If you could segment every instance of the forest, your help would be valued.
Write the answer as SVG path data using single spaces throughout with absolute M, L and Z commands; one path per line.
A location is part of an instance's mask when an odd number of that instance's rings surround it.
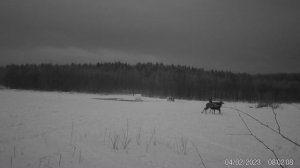
M 300 102 L 300 74 L 295 73 L 291 74 L 286 73 L 274 74 L 258 74 L 236 73 L 225 71 L 207 70 L 187 66 L 177 65 L 165 65 L 161 63 L 138 63 L 134 65 L 120 62 L 113 63 L 81 64 L 55 65 L 56 64 L 35 64 L 9 65 L 0 67 L 0 85 L 10 88 L 17 89 L 23 89 L 53 91 L 67 91 L 97 93 L 111 93 L 134 94 L 138 93 L 147 96 L 165 97 L 170 96 L 177 98 L 205 100 L 209 98 L 230 101 L 267 102 Z

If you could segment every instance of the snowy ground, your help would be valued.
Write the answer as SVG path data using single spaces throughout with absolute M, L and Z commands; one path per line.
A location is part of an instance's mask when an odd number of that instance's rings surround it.
M 271 108 L 251 108 L 256 104 L 229 102 L 225 102 L 221 115 L 200 114 L 206 102 L 197 101 L 177 100 L 173 102 L 169 102 L 164 99 L 143 97 L 143 102 L 127 101 L 122 100 L 134 100 L 133 96 L 119 95 L 106 95 L 70 93 L 28 91 L 1 89 L 0 94 L 0 168 L 39 168 L 48 167 L 79 168 L 187 168 L 205 167 L 209 168 L 228 167 L 246 167 L 244 166 L 225 166 L 225 159 L 260 159 L 260 165 L 251 167 L 279 167 L 268 165 L 268 160 L 274 158 L 273 153 L 251 135 L 234 108 L 241 110 L 240 114 L 253 134 L 275 152 L 279 159 L 293 159 L 293 165 L 288 167 L 300 167 L 300 147 L 286 139 L 270 129 L 278 131 L 278 127 Z M 283 104 L 275 110 L 280 128 L 281 133 L 294 142 L 300 144 L 300 104 Z M 130 142 L 126 149 L 122 149 L 127 130 Z M 113 150 L 112 139 L 119 137 L 118 149 Z M 264 126 L 242 112 L 246 112 L 271 128 Z M 290 164 L 290 160 L 284 163 Z

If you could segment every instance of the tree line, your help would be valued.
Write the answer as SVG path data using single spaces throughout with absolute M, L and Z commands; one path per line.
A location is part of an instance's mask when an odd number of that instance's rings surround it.
M 238 101 L 261 101 L 284 102 L 299 102 L 300 98 L 300 74 L 260 74 L 234 73 L 227 71 L 204 70 L 204 69 L 178 65 L 165 65 L 161 63 L 138 63 L 134 65 L 118 62 L 112 63 L 82 64 L 57 65 L 45 64 L 8 65 L 0 68 L 0 84 L 10 88 L 55 91 L 71 91 L 101 93 L 128 93 L 132 94 L 137 93 L 147 96 L 155 96 L 162 97 L 171 96 L 178 98 L 206 100 L 211 97 L 215 99 Z

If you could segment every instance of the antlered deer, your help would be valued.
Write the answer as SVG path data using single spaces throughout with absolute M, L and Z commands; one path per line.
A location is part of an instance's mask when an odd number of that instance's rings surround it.
M 220 115 L 221 113 L 221 108 L 222 104 L 225 104 L 221 101 L 219 102 L 210 102 L 206 104 L 206 106 L 201 113 L 203 113 L 205 111 L 206 114 L 207 112 L 206 113 L 207 109 L 209 109 L 213 111 L 213 114 L 215 114 L 215 110 L 218 110 Z

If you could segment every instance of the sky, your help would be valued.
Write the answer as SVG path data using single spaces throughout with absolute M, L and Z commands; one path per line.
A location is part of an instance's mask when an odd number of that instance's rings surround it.
M 161 62 L 167 64 L 178 64 L 191 66 L 199 68 L 252 73 L 276 73 L 280 72 L 295 73 L 300 73 L 300 0 L 294 0 L 194 0 L 25 0 L 0 0 L 0 65 L 32 63 L 53 63 L 57 64 L 78 63 L 91 63 L 120 61 L 132 64 L 139 62 Z

